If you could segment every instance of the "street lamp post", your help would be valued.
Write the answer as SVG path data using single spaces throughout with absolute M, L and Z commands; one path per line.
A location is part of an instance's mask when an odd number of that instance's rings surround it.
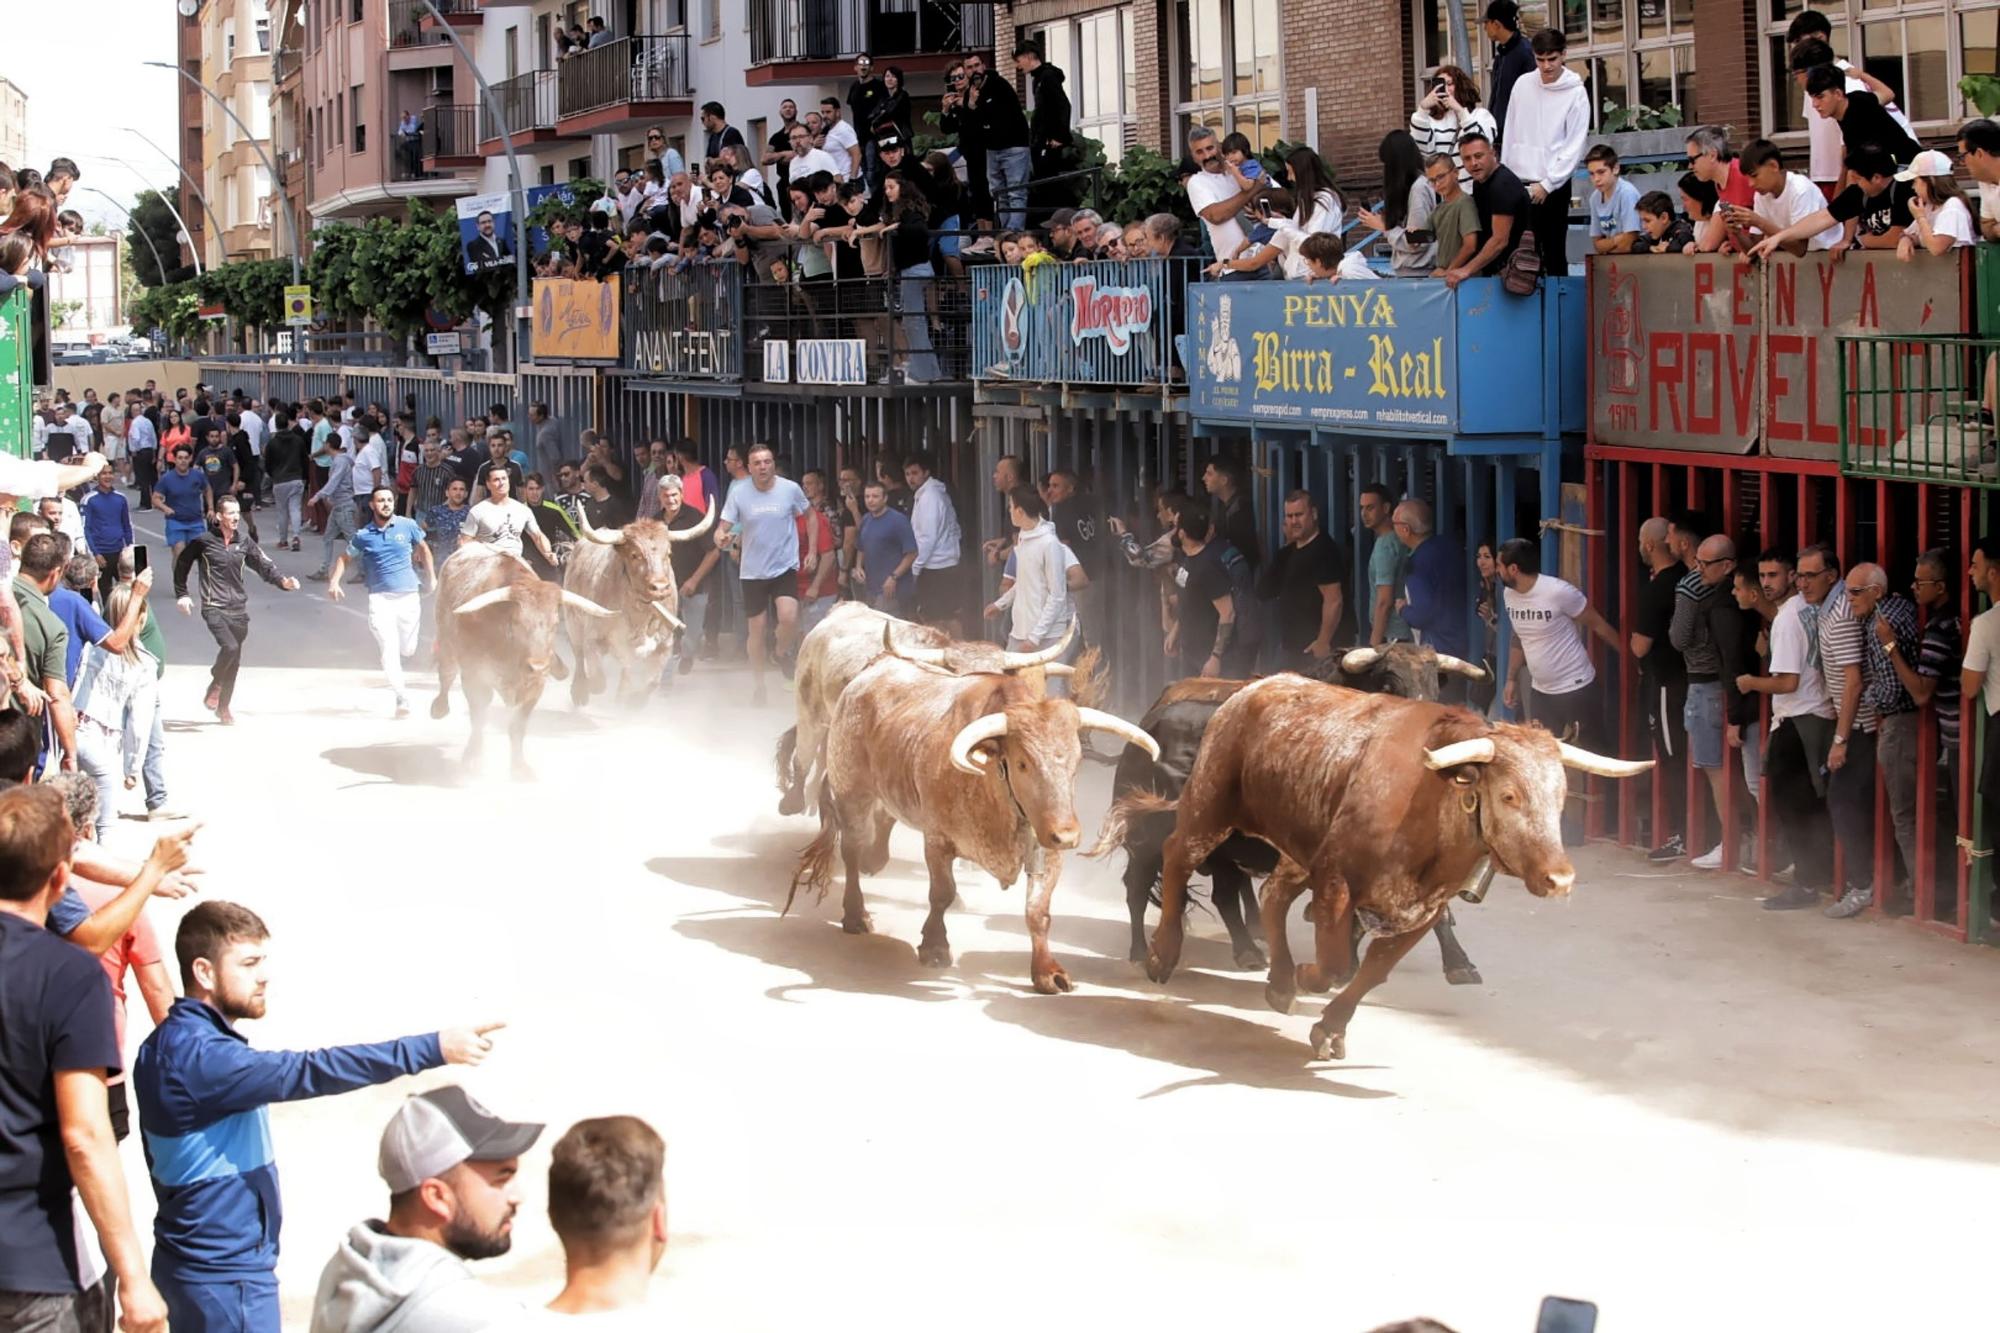
M 267 169 L 284 205 L 282 212 L 291 234 L 291 252 L 290 259 L 293 285 L 301 282 L 300 253 L 302 245 L 300 230 L 284 190 L 283 176 L 268 153 L 227 101 L 186 70 L 171 62 L 145 61 L 144 65 L 173 71 L 192 84 L 224 111 L 249 143 Z
M 122 127 L 125 132 L 132 134 L 153 149 L 174 166 L 193 192 L 208 219 L 213 234 L 220 240 L 223 230 L 215 213 L 199 183 L 180 162 L 149 138 L 132 127 Z M 190 251 L 195 248 L 190 238 Z M 282 190 L 282 181 L 278 188 Z
M 126 207 L 118 202 L 112 195 L 94 187 L 80 187 L 89 192 L 98 195 L 120 211 L 130 223 L 130 229 L 138 234 L 155 257 L 162 284 L 166 282 L 166 275 L 169 271 L 160 252 L 144 228 Z
M 529 348 L 527 320 L 521 312 L 530 300 L 527 255 L 528 221 L 524 187 L 518 159 L 512 143 L 510 127 L 489 84 L 467 48 L 432 0 L 423 0 L 424 7 L 437 23 L 473 76 L 483 103 L 492 117 L 506 156 L 516 229 L 515 247 L 516 292 L 513 303 L 515 314 L 515 376 L 519 395 L 525 400 L 525 383 L 522 370 Z

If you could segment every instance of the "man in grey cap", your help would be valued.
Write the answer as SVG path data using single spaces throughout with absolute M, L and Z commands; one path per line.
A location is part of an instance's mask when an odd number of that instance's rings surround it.
M 521 1312 L 518 1303 L 480 1284 L 464 1262 L 504 1255 L 511 1246 L 512 1219 L 521 1202 L 516 1182 L 520 1156 L 536 1142 L 543 1125 L 502 1121 L 460 1087 L 450 1084 L 409 1098 L 390 1121 L 381 1140 L 377 1167 L 391 1193 L 388 1220 L 355 1224 L 323 1272 L 314 1305 L 311 1333 L 472 1333 Z

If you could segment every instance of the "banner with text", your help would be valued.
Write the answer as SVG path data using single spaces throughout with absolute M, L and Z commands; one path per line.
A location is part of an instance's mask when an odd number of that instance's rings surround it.
M 1456 356 L 1456 294 L 1440 282 L 1395 280 L 1332 283 L 1256 282 L 1195 284 L 1188 289 L 1189 375 L 1194 416 L 1452 434 L 1460 418 Z
M 533 305 L 532 349 L 537 362 L 617 364 L 620 350 L 620 278 L 615 274 L 603 280 L 537 278 L 532 281 Z
M 743 374 L 743 352 L 740 329 L 741 269 L 737 264 L 715 265 L 696 264 L 680 271 L 627 266 L 623 366 L 642 374 L 670 379 L 727 381 L 740 380 Z
M 1836 461 L 1840 451 L 1839 336 L 1843 334 L 1951 334 L 1965 332 L 1966 251 L 1902 263 L 1893 252 L 1854 252 L 1838 260 L 1821 253 L 1754 266 L 1726 256 L 1609 257 L 1592 260 L 1590 349 L 1592 438 L 1597 444 L 1745 454 L 1759 445 L 1773 456 Z
M 1200 265 L 1196 259 L 1164 258 L 1037 265 L 1033 268 L 981 264 L 971 271 L 974 379 L 1143 386 L 1168 381 L 1173 369 L 1172 331 L 1184 291 Z

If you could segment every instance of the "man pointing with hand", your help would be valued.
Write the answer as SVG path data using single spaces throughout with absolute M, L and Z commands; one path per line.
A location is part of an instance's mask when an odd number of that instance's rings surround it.
M 152 1272 L 177 1333 L 281 1333 L 275 1266 L 282 1215 L 267 1104 L 346 1092 L 446 1064 L 477 1065 L 490 1053 L 496 1024 L 419 1034 L 386 1042 L 299 1051 L 255 1051 L 233 1024 L 265 1016 L 269 932 L 257 914 L 236 904 L 208 900 L 183 917 L 174 943 L 185 995 L 140 1047 L 132 1078 L 157 1205 Z

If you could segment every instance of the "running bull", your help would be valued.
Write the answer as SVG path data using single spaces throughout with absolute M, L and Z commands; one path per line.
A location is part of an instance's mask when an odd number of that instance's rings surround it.
M 807 812 L 822 766 L 821 748 L 841 694 L 860 672 L 883 654 L 893 632 L 894 651 L 908 659 L 958 672 L 983 671 L 1024 672 L 1038 667 L 1050 674 L 1067 675 L 1072 669 L 1054 661 L 1066 649 L 1075 630 L 1074 620 L 1061 642 L 1039 652 L 1010 652 L 989 643 L 954 640 L 941 630 L 904 621 L 850 601 L 837 606 L 802 641 L 796 665 L 797 724 L 785 732 L 777 745 L 776 762 L 781 815 Z
M 1159 759 L 1129 745 L 1120 759 L 1114 780 L 1114 805 L 1130 795 L 1149 794 L 1170 800 L 1179 797 L 1215 711 L 1248 682 L 1194 678 L 1168 685 L 1139 724 L 1159 745 Z M 1481 667 L 1418 645 L 1397 643 L 1381 648 L 1357 648 L 1322 662 L 1329 682 L 1405 698 L 1437 700 L 1442 672 L 1480 681 L 1488 673 Z M 1229 934 L 1237 967 L 1262 969 L 1267 961 L 1246 920 L 1257 911 L 1251 877 L 1268 875 L 1278 866 L 1279 854 L 1268 842 L 1234 833 L 1203 860 L 1199 870 L 1210 877 L 1212 901 Z M 1123 846 L 1128 858 L 1124 876 L 1131 933 L 1129 959 L 1142 964 L 1146 959 L 1145 919 L 1148 903 L 1156 901 L 1163 851 L 1175 819 L 1169 809 L 1144 813 L 1125 806 L 1127 818 L 1110 821 L 1092 856 Z M 1436 925 L 1446 977 L 1453 984 L 1479 984 L 1480 976 L 1458 941 L 1447 909 Z
M 476 762 L 482 751 L 487 710 L 494 695 L 513 710 L 508 729 L 514 777 L 522 779 L 533 777 L 522 755 L 527 724 L 549 674 L 561 678 L 563 668 L 555 648 L 561 613 L 565 607 L 588 617 L 609 618 L 613 613 L 584 598 L 538 578 L 524 560 L 475 544 L 456 551 L 438 573 L 437 604 L 439 690 L 430 710 L 434 719 L 448 714 L 450 689 L 460 675 L 473 729 L 465 754 L 466 762 Z
M 594 528 L 580 506 L 577 517 L 584 541 L 575 548 L 562 574 L 565 590 L 616 613 L 607 620 L 571 608 L 563 618 L 577 663 L 570 690 L 573 703 L 580 707 L 608 684 L 604 657 L 616 658 L 621 670 L 620 697 L 627 706 L 641 706 L 659 681 L 662 663 L 670 659 L 684 626 L 678 617 L 679 594 L 672 563 L 673 544 L 704 539 L 716 519 L 713 505 L 697 525 L 676 531 L 657 519 L 642 519 L 608 532 Z
M 821 833 L 802 855 L 784 909 L 788 911 L 802 886 L 825 896 L 837 851 L 844 869 L 843 929 L 862 934 L 873 928 L 860 892 L 860 875 L 878 873 L 888 862 L 890 832 L 899 821 L 922 833 L 931 891 L 917 958 L 926 966 L 945 967 L 952 961 L 943 917 L 956 895 L 953 860 L 962 856 L 994 875 L 1004 889 L 1027 873 L 1026 919 L 1031 940 L 1031 977 L 1037 992 L 1069 991 L 1070 978 L 1049 952 L 1050 903 L 1065 853 L 1080 841 L 1073 791 L 1084 729 L 1100 729 L 1149 749 L 1153 740 L 1124 719 L 1045 695 L 1039 683 L 1002 672 L 958 673 L 886 655 L 860 672 L 840 695 L 827 737 L 820 799 Z
M 1345 1058 L 1345 1032 L 1356 1007 L 1435 922 L 1452 895 L 1480 881 L 1487 857 L 1539 897 L 1565 896 L 1573 889 L 1576 873 L 1560 838 L 1567 766 L 1606 777 L 1633 777 L 1652 762 L 1615 760 L 1560 742 L 1540 727 L 1490 723 L 1468 711 L 1440 704 L 1363 694 L 1286 673 L 1246 685 L 1217 709 L 1176 807 L 1176 824 L 1164 847 L 1161 917 L 1147 968 L 1155 981 L 1168 980 L 1180 960 L 1188 878 L 1194 868 L 1235 832 L 1265 839 L 1285 858 L 1265 887 L 1262 909 L 1271 962 L 1266 999 L 1287 1012 L 1298 988 L 1321 989 L 1333 978 L 1350 976 L 1311 1030 L 1315 1058 Z M 1316 963 L 1294 969 L 1283 926 L 1291 902 L 1308 886 L 1315 897 Z M 1354 966 L 1351 923 L 1357 916 L 1374 935 L 1357 971 Z M 1167 803 L 1141 796 L 1137 801 L 1162 809 Z

